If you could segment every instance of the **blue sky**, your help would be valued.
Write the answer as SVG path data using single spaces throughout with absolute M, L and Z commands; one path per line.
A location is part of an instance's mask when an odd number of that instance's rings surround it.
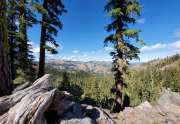
M 47 59 L 60 59 L 80 61 L 110 61 L 111 57 L 108 53 L 113 49 L 109 46 L 104 48 L 103 40 L 108 34 L 104 28 L 110 22 L 110 18 L 107 13 L 104 12 L 104 7 L 107 0 L 64 0 L 65 6 L 68 12 L 61 18 L 63 25 L 63 30 L 59 31 L 59 34 L 57 38 L 58 43 L 62 46 L 58 48 L 59 53 L 57 55 L 53 55 L 47 54 Z M 180 0 L 141 0 L 141 4 L 143 8 L 141 17 L 138 18 L 137 23 L 134 27 L 141 30 L 140 37 L 145 41 L 146 45 L 140 47 L 141 52 L 140 57 L 140 61 L 142 62 L 158 58 L 162 58 L 176 53 L 180 53 L 180 6 Z M 32 42 L 34 55 L 38 58 L 39 50 L 39 46 L 40 26 L 37 25 L 29 29 L 29 37 Z

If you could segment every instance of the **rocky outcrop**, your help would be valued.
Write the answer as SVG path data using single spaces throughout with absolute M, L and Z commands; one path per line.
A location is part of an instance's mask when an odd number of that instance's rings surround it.
M 48 75 L 45 75 L 41 78 L 35 81 L 31 86 L 27 87 L 27 85 L 21 87 L 16 90 L 15 90 L 13 94 L 9 96 L 0 97 L 0 124 L 59 124 L 87 124 L 97 124 L 95 123 L 102 124 L 115 124 L 110 116 L 102 110 L 101 109 L 90 106 L 85 105 L 81 105 L 72 101 L 71 98 L 72 97 L 69 93 L 56 90 L 58 89 L 52 89 L 52 80 L 51 76 L 47 74 Z M 22 88 L 24 87 L 25 89 Z
M 179 124 L 180 120 L 180 94 L 165 90 L 159 100 L 157 105 L 153 106 L 147 101 L 143 103 L 136 107 L 128 107 L 123 111 L 118 114 L 113 114 L 100 108 L 88 105 L 76 103 L 77 102 L 72 101 L 72 95 L 65 91 L 60 91 L 56 89 L 53 89 L 52 84 L 52 80 L 51 76 L 47 74 L 42 77 L 34 82 L 30 87 L 28 83 L 19 87 L 14 91 L 12 95 L 0 97 L 0 124 Z
M 172 91 L 165 90 L 160 98 L 158 102 L 158 105 L 153 106 L 148 102 L 147 101 L 143 103 L 138 106 L 133 108 L 131 107 L 125 108 L 125 110 L 119 114 L 115 116 L 117 118 L 115 119 L 118 124 L 179 124 L 180 122 L 180 95 L 176 93 L 170 92 Z
M 158 101 L 158 103 L 162 110 L 163 109 L 165 111 L 171 112 L 175 113 L 180 114 L 180 94 L 173 92 L 172 92 L 169 90 L 164 90 L 164 93 L 163 93 Z
M 115 124 L 115 120 L 114 122 L 113 120 L 108 113 L 107 113 L 103 110 L 99 108 L 88 105 L 84 105 L 76 104 L 75 105 L 63 114 L 63 118 L 61 119 L 60 124 Z

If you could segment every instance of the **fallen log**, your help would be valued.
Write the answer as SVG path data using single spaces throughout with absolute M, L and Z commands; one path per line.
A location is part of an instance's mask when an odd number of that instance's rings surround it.
M 16 87 L 13 91 L 13 93 L 14 93 L 18 91 L 22 90 L 30 86 L 32 84 L 29 82 L 27 82 L 23 84 Z
M 114 124 L 109 115 L 108 117 L 102 110 L 91 107 L 91 109 L 88 108 L 88 106 L 85 107 L 72 101 L 71 99 L 72 95 L 71 95 L 65 91 L 60 91 L 52 87 L 52 79 L 50 75 L 46 74 L 41 78 L 37 79 L 32 85 L 26 88 L 24 87 L 22 87 L 14 92 L 13 93 L 13 94 L 8 96 L 0 97 L 0 124 L 59 124 L 63 123 L 62 124 L 66 123 L 71 124 L 69 121 L 65 121 L 62 119 L 70 119 L 70 120 L 82 118 L 91 118 L 88 120 L 94 120 L 91 122 L 99 122 L 100 120 L 104 120 L 106 121 L 101 124 Z M 74 123 L 74 121 L 71 122 Z M 96 115 L 95 117 L 93 116 Z
M 52 102 L 53 98 L 54 95 L 56 90 L 52 90 L 52 85 L 51 80 L 52 80 L 50 75 L 46 75 L 41 78 L 37 80 L 29 87 L 23 90 L 18 91 L 11 95 L 0 98 L 0 115 L 1 113 L 0 120 L 0 124 L 46 124 L 46 120 L 43 116 L 44 113 Z

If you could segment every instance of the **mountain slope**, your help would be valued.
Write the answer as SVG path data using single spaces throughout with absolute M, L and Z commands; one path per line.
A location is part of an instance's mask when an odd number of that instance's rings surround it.
M 87 72 L 89 72 L 93 73 L 100 74 L 104 75 L 111 74 L 111 64 L 112 66 L 111 62 L 105 61 L 91 61 L 87 62 L 77 61 L 73 61 L 57 60 L 52 60 L 47 62 L 47 66 L 53 68 L 63 70 L 69 71 L 80 70 Z
M 147 100 L 151 102 L 155 102 L 159 97 L 159 96 L 163 89 L 170 89 L 174 92 L 180 92 L 180 55 L 177 54 L 163 59 L 154 60 L 149 62 L 138 65 L 132 68 L 126 76 L 125 74 L 125 81 L 128 85 L 127 92 L 130 97 L 132 106 L 136 105 L 142 102 Z

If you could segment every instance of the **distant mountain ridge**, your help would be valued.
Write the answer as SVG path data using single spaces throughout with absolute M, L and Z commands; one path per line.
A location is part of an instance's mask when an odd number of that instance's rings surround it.
M 112 62 L 110 61 L 90 61 L 86 62 L 80 61 L 60 60 L 48 60 L 46 64 L 48 67 L 56 69 L 69 71 L 80 70 L 87 72 L 103 75 L 107 75 L 112 74 L 111 70 L 112 66 Z M 178 64 L 180 60 L 180 55 L 178 54 L 176 55 L 170 56 L 163 59 L 160 59 L 152 60 L 148 62 L 143 63 L 139 62 L 134 63 L 130 63 L 129 67 L 132 69 L 138 69 L 136 70 L 143 69 L 149 67 L 149 65 L 153 66 L 157 66 L 162 69 L 169 67 L 172 67 Z
M 77 61 L 61 60 L 50 60 L 45 64 L 49 67 L 62 70 L 70 71 L 77 70 L 81 70 L 87 72 L 95 73 L 97 74 L 106 75 L 111 74 L 112 62 L 108 61 L 87 61 L 89 62 Z

